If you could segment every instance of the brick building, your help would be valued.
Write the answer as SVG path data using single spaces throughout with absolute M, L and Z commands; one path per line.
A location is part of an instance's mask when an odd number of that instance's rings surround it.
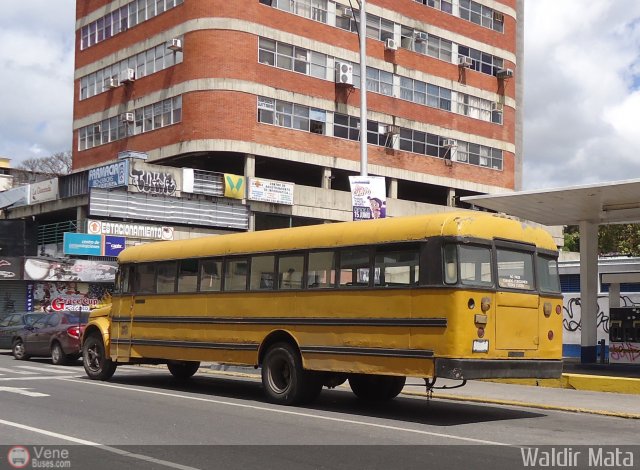
M 360 173 L 359 134 L 360 78 L 357 1 L 349 0 L 87 0 L 77 3 L 73 154 L 74 169 L 87 169 L 115 160 L 118 153 L 129 149 L 147 153 L 148 163 L 295 183 L 293 206 L 250 201 L 251 229 L 351 219 L 348 176 Z M 369 0 L 367 4 L 368 174 L 385 177 L 387 188 L 387 214 L 392 216 L 445 210 L 448 205 L 462 207 L 459 196 L 520 190 L 522 163 L 522 75 L 516 63 L 522 63 L 523 0 Z

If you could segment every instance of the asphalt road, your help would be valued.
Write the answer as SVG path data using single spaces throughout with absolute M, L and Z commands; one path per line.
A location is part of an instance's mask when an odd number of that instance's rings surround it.
M 120 367 L 110 382 L 87 380 L 80 363 L 65 367 L 53 366 L 46 360 L 16 361 L 4 352 L 0 357 L 0 468 L 14 468 L 7 462 L 17 446 L 23 446 L 31 457 L 27 469 L 46 460 L 43 451 L 59 452 L 50 461 L 60 466 L 66 456 L 71 468 L 99 468 L 312 469 L 489 468 L 493 470 L 524 468 L 523 453 L 528 447 L 557 454 L 555 458 L 574 458 L 576 463 L 570 468 L 592 468 L 586 445 L 599 449 L 604 459 L 618 447 L 618 459 L 634 457 L 633 466 L 640 464 L 640 448 L 622 446 L 638 444 L 640 425 L 637 420 L 554 411 L 438 400 L 403 395 L 390 403 L 374 405 L 362 403 L 347 389 L 324 390 L 314 406 L 299 408 L 276 406 L 264 401 L 260 383 L 256 379 L 199 373 L 187 383 L 176 382 L 165 368 Z

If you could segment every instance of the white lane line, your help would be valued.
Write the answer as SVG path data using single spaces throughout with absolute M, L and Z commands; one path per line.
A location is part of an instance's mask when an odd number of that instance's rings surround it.
M 25 375 L 33 375 L 36 373 L 34 372 L 22 371 L 13 369 L 1 368 L 0 367 L 0 372 L 10 373 L 14 374 Z
M 66 368 L 66 370 L 53 369 L 53 368 L 48 367 L 26 366 L 15 366 L 22 369 L 33 370 L 40 372 L 56 373 L 67 374 L 67 375 L 72 374 L 75 372 L 73 369 Z
M 18 377 L 14 377 L 0 378 L 0 382 L 15 381 L 30 381 L 41 380 L 58 379 L 64 376 L 57 375 L 55 376 L 42 376 Z M 70 375 L 65 377 L 71 378 L 76 377 L 82 377 L 80 376 Z
M 0 419 L 0 424 L 60 439 L 82 445 L 94 447 L 109 452 L 123 456 L 156 464 L 171 468 L 183 470 L 199 470 L 199 469 L 164 460 L 157 459 L 149 456 L 134 453 L 113 447 L 63 434 L 10 421 Z
M 104 383 L 91 380 L 79 380 L 72 378 L 65 378 L 61 377 L 59 380 L 105 387 L 118 389 L 141 393 L 185 399 L 254 410 L 288 415 L 355 425 L 416 434 L 464 441 L 482 444 L 507 446 L 511 446 L 511 444 L 452 435 L 409 428 L 405 428 L 362 421 L 325 416 L 308 413 L 236 403 L 206 398 L 181 395 L 180 394 L 133 388 L 124 386 Z

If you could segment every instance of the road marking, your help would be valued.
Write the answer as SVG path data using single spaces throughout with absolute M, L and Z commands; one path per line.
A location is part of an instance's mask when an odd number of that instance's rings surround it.
M 156 464 L 171 468 L 182 470 L 200 470 L 194 467 L 191 467 L 168 461 L 158 459 L 144 455 L 130 452 L 113 447 L 90 441 L 30 426 L 18 423 L 0 419 L 0 424 L 60 439 L 78 444 L 92 447 L 123 456 Z
M 63 376 L 57 375 L 55 376 L 42 376 L 16 377 L 12 377 L 0 378 L 0 382 L 15 381 L 28 381 L 41 380 L 58 379 Z M 72 373 L 67 377 L 71 378 L 75 377 Z
M 13 369 L 1 368 L 0 367 L 0 372 L 10 373 L 22 375 L 33 375 L 36 373 L 34 372 L 22 371 Z
M 45 397 L 50 396 L 50 395 L 38 392 L 32 392 L 28 391 L 31 390 L 26 388 L 8 387 L 0 387 L 0 392 L 5 392 L 14 393 L 31 397 Z
M 382 429 L 451 439 L 482 444 L 508 446 L 512 446 L 512 444 L 459 436 L 401 427 L 348 419 L 325 416 L 308 413 L 236 403 L 206 398 L 189 396 L 172 393 L 140 389 L 89 380 L 79 380 L 72 378 L 67 378 L 61 377 L 59 380 L 118 389 L 141 393 L 185 399 L 229 406 L 234 407 L 288 415 L 322 420 Z
M 47 367 L 25 366 L 15 366 L 23 369 L 34 370 L 39 372 L 58 373 L 67 374 L 72 373 L 75 371 L 72 369 L 64 368 L 67 370 L 63 370 L 55 369 Z

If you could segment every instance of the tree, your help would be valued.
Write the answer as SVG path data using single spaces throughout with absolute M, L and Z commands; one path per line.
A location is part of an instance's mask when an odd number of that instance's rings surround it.
M 59 152 L 47 157 L 33 158 L 26 159 L 17 166 L 17 168 L 42 175 L 49 178 L 65 175 L 70 173 L 72 169 L 72 155 L 70 151 Z
M 598 231 L 598 251 L 600 255 L 606 255 L 640 256 L 640 224 L 618 224 L 614 225 L 600 225 Z M 564 233 L 564 240 L 566 251 L 580 251 L 579 227 L 575 226 L 566 226 Z

